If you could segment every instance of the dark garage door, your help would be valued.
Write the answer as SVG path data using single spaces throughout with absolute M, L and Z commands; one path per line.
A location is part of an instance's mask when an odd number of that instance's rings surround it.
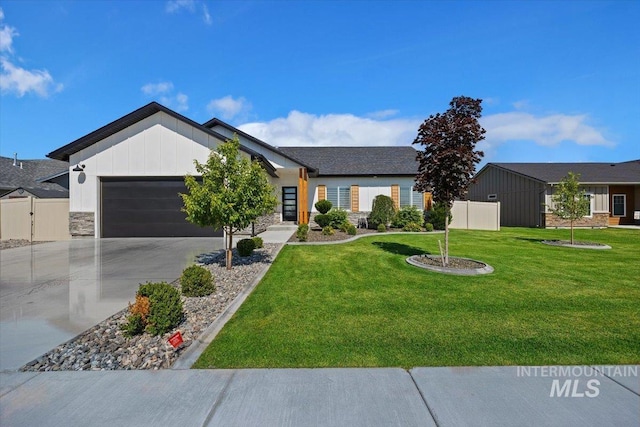
M 203 228 L 185 221 L 185 214 L 181 210 L 183 203 L 178 193 L 186 193 L 186 188 L 182 177 L 157 179 L 141 178 L 103 179 L 101 185 L 102 202 L 101 207 L 102 237 L 222 237 L 222 230 L 215 231 L 210 227 Z

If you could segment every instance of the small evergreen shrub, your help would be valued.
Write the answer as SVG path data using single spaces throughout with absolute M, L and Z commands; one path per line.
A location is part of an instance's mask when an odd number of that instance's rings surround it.
M 347 220 L 347 212 L 343 209 L 337 208 L 333 209 L 326 214 L 329 220 L 329 224 L 332 228 L 336 229 L 340 229 L 340 228 Z
M 257 236 L 251 238 L 253 239 L 255 245 L 255 249 L 263 248 L 264 246 L 264 242 L 262 238 Z
M 334 235 L 335 233 L 334 229 L 329 225 L 322 229 L 322 234 L 327 236 Z
M 182 295 L 190 297 L 200 297 L 209 295 L 215 291 L 215 288 L 212 275 L 210 271 L 202 266 L 192 265 L 183 270 L 180 281 L 181 285 Z
M 176 327 L 182 320 L 184 315 L 182 303 L 179 291 L 168 283 L 164 282 L 148 283 L 140 286 L 136 296 L 148 297 L 150 306 L 149 314 L 146 320 L 146 325 L 145 330 L 153 335 L 160 335 L 165 333 Z
M 408 223 L 403 227 L 403 231 L 408 232 L 421 232 L 422 230 L 422 228 L 420 224 L 411 222 L 409 223 Z
M 385 225 L 383 224 L 379 224 L 377 227 L 377 231 L 380 232 L 386 232 L 386 230 L 387 230 Z
M 446 205 L 441 202 L 437 202 L 433 205 L 432 209 L 424 212 L 424 222 L 429 222 L 433 224 L 434 229 L 439 230 L 444 230 L 445 226 L 445 219 Z M 449 211 L 449 224 L 451 224 L 452 216 Z
M 327 214 L 318 214 L 314 217 L 314 220 L 322 229 L 330 224 L 330 220 Z
M 346 233 L 349 227 L 354 226 L 349 221 L 345 221 L 345 222 L 341 224 L 339 228 L 340 230 L 341 231 Z
M 432 223 L 426 223 L 425 226 L 425 231 L 428 232 L 432 232 L 434 229 L 434 227 Z
M 242 239 L 237 242 L 237 246 L 238 254 L 242 257 L 246 257 L 251 256 L 255 248 L 255 242 L 251 239 Z
M 423 224 L 423 214 L 414 206 L 407 206 L 402 208 L 398 211 L 393 219 L 392 223 L 393 227 L 399 228 L 403 228 L 410 223 L 414 223 L 420 226 Z
M 324 199 L 326 200 L 321 200 L 315 203 L 315 207 L 317 211 L 321 214 L 326 214 L 331 210 L 332 206 L 332 202 L 329 202 L 331 201 Z
M 122 327 L 123 332 L 124 330 L 124 335 L 130 337 L 137 335 L 139 335 L 143 333 L 146 325 L 146 321 L 142 317 L 140 314 L 130 314 L 127 318 L 127 322 Z
M 302 242 L 306 242 L 308 239 L 309 225 L 307 224 L 300 224 L 296 232 L 296 236 L 298 240 Z
M 347 234 L 352 235 L 356 235 L 357 231 L 355 225 L 351 224 L 349 224 L 346 230 Z
M 378 227 L 379 225 L 383 225 L 386 227 L 391 221 L 394 217 L 396 213 L 396 209 L 394 205 L 393 201 L 389 196 L 383 195 L 379 195 L 374 198 L 373 202 L 372 209 L 370 216 L 369 221 L 374 227 Z

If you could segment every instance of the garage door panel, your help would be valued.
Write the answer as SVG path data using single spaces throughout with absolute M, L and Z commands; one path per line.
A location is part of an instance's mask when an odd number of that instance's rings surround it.
M 223 235 L 220 230 L 215 231 L 210 227 L 200 227 L 185 221 L 186 214 L 181 211 L 183 204 L 179 193 L 187 193 L 183 178 L 167 178 L 163 179 L 143 178 L 119 178 L 117 179 L 102 179 L 102 237 L 218 237 Z

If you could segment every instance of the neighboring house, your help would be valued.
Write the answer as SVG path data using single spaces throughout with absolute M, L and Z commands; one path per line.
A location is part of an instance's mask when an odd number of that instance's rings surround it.
M 640 160 L 617 163 L 490 163 L 484 166 L 475 177 L 476 182 L 469 187 L 468 199 L 474 201 L 501 201 L 501 226 L 550 227 L 568 226 L 568 221 L 560 220 L 549 211 L 548 206 L 552 203 L 551 198 L 554 193 L 554 188 L 570 171 L 580 175 L 579 179 L 582 187 L 591 201 L 589 214 L 575 223 L 579 227 L 605 227 L 611 225 L 640 224 L 640 218 L 633 218 L 640 215 Z
M 95 131 L 48 154 L 50 158 L 70 162 L 70 229 L 73 236 L 117 237 L 158 236 L 219 236 L 222 232 L 198 227 L 185 221 L 179 192 L 185 192 L 184 174 L 195 174 L 194 159 L 205 162 L 211 150 L 236 134 L 240 140 L 242 154 L 262 163 L 282 201 L 275 214 L 262 218 L 256 227 L 259 232 L 271 224 L 282 221 L 308 222 L 318 200 L 328 198 L 335 206 L 347 209 L 353 222 L 370 210 L 373 198 L 380 193 L 393 198 L 398 206 L 414 205 L 421 208 L 430 202 L 430 197 L 413 191 L 413 184 L 418 165 L 413 147 L 274 147 L 217 119 L 200 124 L 157 103 L 153 102 Z
M 0 157 L 0 199 L 25 197 L 30 196 L 38 198 L 69 198 L 69 162 L 50 159 L 28 160 L 19 160 L 16 154 L 15 158 Z

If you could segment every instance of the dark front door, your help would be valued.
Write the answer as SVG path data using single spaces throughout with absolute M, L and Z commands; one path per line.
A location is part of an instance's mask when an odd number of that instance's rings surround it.
M 297 221 L 297 187 L 282 187 L 282 194 L 283 216 L 283 221 Z
M 222 230 L 215 230 L 211 227 L 200 227 L 185 220 L 186 214 L 180 211 L 183 205 L 182 200 L 178 193 L 187 193 L 183 177 L 168 178 L 170 177 L 156 179 L 152 178 L 103 178 L 101 186 L 102 237 L 222 237 Z

